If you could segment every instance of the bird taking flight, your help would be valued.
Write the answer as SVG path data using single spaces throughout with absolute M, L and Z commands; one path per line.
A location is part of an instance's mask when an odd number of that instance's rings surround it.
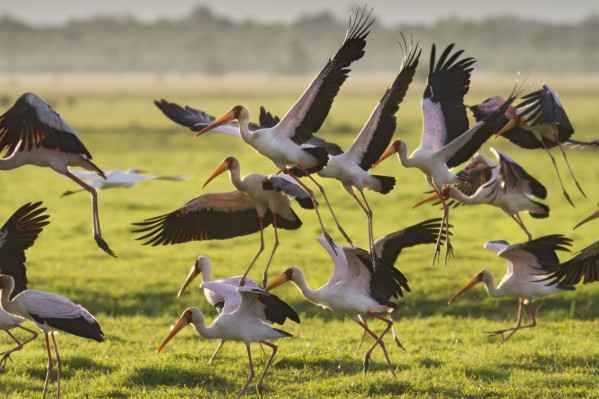
M 73 130 L 50 105 L 33 93 L 25 93 L 17 100 L 13 106 L 0 117 L 0 154 L 5 154 L 0 160 L 0 170 L 10 170 L 27 164 L 50 168 L 56 172 L 69 178 L 90 193 L 92 200 L 93 236 L 98 246 L 112 256 L 116 256 L 101 235 L 96 190 L 78 178 L 68 168 L 72 166 L 77 166 L 95 173 L 102 178 L 106 178 L 104 172 L 95 165 L 89 152 L 78 138 Z
M 578 284 L 584 277 L 584 284 L 592 283 L 599 280 L 599 240 L 596 240 L 571 259 L 558 265 L 542 265 L 544 270 L 551 273 L 544 280 L 551 280 L 550 285 L 556 284 L 560 288 L 572 286 Z
M 19 208 L 7 221 L 0 230 L 0 274 L 5 270 L 20 270 L 24 271 L 25 253 L 26 249 L 32 246 L 44 227 L 49 223 L 48 219 L 49 215 L 42 214 L 47 208 L 40 208 L 41 202 L 28 203 Z M 24 345 L 32 341 L 38 336 L 37 332 L 21 326 L 26 319 L 8 313 L 0 307 L 0 330 L 4 330 L 15 342 L 17 346 L 7 351 L 1 352 L 0 367 L 1 370 L 5 363 L 12 353 L 23 348 Z M 9 330 L 14 328 L 19 328 L 31 334 L 31 337 L 21 343 Z M 21 275 L 21 282 L 25 281 Z
M 88 180 L 88 185 L 96 189 L 125 188 L 129 188 L 137 183 L 149 180 L 188 181 L 192 176 L 177 175 L 165 176 L 155 176 L 147 174 L 149 171 L 135 168 L 130 168 L 124 171 L 120 169 L 107 171 L 105 173 L 106 178 L 102 178 L 93 172 L 73 171 L 71 173 L 78 178 L 82 180 Z M 79 192 L 84 190 L 78 190 L 74 191 L 66 191 L 61 195 L 64 196 Z
M 528 328 L 536 326 L 536 321 L 532 304 L 537 299 L 566 290 L 575 290 L 570 286 L 551 286 L 543 284 L 548 274 L 542 271 L 551 265 L 558 265 L 559 261 L 556 251 L 569 251 L 568 247 L 572 240 L 561 235 L 549 235 L 511 246 L 505 241 L 489 241 L 483 246 L 506 260 L 507 264 L 507 272 L 496 288 L 494 274 L 489 269 L 483 269 L 467 284 L 449 299 L 449 305 L 460 295 L 478 283 L 483 282 L 489 295 L 493 297 L 512 297 L 519 298 L 519 311 L 516 327 L 490 332 L 494 335 L 508 333 L 499 344 L 505 343 L 516 331 L 522 328 Z M 528 306 L 531 317 L 531 324 L 522 326 L 522 316 L 524 304 Z
M 261 394 L 263 380 L 269 368 L 278 349 L 277 345 L 267 341 L 292 336 L 287 332 L 274 328 L 265 323 L 277 323 L 281 324 L 288 318 L 299 323 L 299 316 L 290 306 L 274 295 L 267 292 L 260 288 L 253 288 L 246 286 L 236 287 L 226 283 L 212 281 L 202 283 L 200 287 L 218 293 L 224 300 L 223 310 L 210 326 L 206 325 L 204 316 L 198 308 L 189 308 L 184 311 L 181 317 L 161 344 L 157 351 L 159 354 L 166 344 L 182 329 L 190 323 L 200 335 L 208 339 L 215 339 L 241 341 L 246 345 L 249 362 L 250 373 L 237 398 L 241 397 L 255 376 L 250 348 L 251 342 L 259 342 L 272 348 L 272 353 L 256 386 L 257 390 Z
M 265 290 L 269 291 L 288 281 L 292 281 L 307 300 L 326 309 L 345 314 L 360 325 L 376 341 L 364 356 L 364 373 L 368 370 L 371 353 L 378 344 L 383 351 L 392 374 L 395 375 L 382 338 L 391 328 L 396 342 L 401 347 L 395 333 L 392 312 L 399 307 L 390 299 L 403 297 L 403 290 L 410 291 L 406 278 L 394 265 L 401 251 L 408 247 L 428 243 L 435 243 L 436 231 L 440 228 L 439 219 L 432 219 L 390 234 L 375 241 L 373 254 L 361 249 L 348 246 L 340 247 L 336 244 L 331 245 L 325 238 L 316 238 L 328 252 L 334 263 L 334 270 L 328 282 L 318 289 L 310 289 L 303 272 L 297 267 L 289 268 L 269 284 Z M 387 323 L 385 330 L 378 336 L 368 328 L 362 316 L 367 314 Z M 377 314 L 383 312 L 389 315 L 388 319 Z
M 284 176 L 269 176 L 253 173 L 241 178 L 239 161 L 233 157 L 227 157 L 203 185 L 208 184 L 212 179 L 228 170 L 233 184 L 238 190 L 222 193 L 210 193 L 204 194 L 191 201 L 177 211 L 133 224 L 142 227 L 133 232 L 148 233 L 137 240 L 148 240 L 143 244 L 163 245 L 180 243 L 197 240 L 224 239 L 253 233 L 259 231 L 261 236 L 261 247 L 244 274 L 245 277 L 264 248 L 263 229 L 272 223 L 275 230 L 275 244 L 262 279 L 266 281 L 268 267 L 279 244 L 276 228 L 297 229 L 303 224 L 291 207 L 291 198 L 295 199 L 303 208 L 312 209 L 312 203 L 307 193 L 292 180 Z
M 522 97 L 523 101 L 516 106 L 509 106 L 504 115 L 504 127 L 496 133 L 496 137 L 501 135 L 520 147 L 527 149 L 544 148 L 550 157 L 555 169 L 564 195 L 570 204 L 574 205 L 563 185 L 555 160 L 549 149 L 553 147 L 559 147 L 573 179 L 580 192 L 585 196 L 571 169 L 565 153 L 561 144 L 567 141 L 573 134 L 574 130 L 558 97 L 556 92 L 545 83 L 541 89 Z M 504 107 L 505 101 L 501 96 L 495 96 L 478 105 L 470 107 L 476 120 L 481 120 L 501 107 Z
M 425 175 L 428 183 L 434 189 L 444 208 L 443 220 L 434 253 L 433 264 L 440 252 L 440 240 L 444 227 L 446 238 L 446 263 L 453 250 L 450 241 L 448 227 L 449 210 L 441 192 L 444 186 L 462 183 L 463 179 L 453 173 L 448 169 L 459 165 L 471 158 L 484 142 L 500 129 L 502 116 L 508 105 L 515 99 L 516 87 L 502 108 L 470 128 L 464 103 L 464 96 L 468 91 L 474 58 L 460 58 L 464 50 L 457 51 L 452 54 L 454 44 L 447 46 L 437 62 L 436 57 L 436 46 L 432 45 L 428 78 L 422 101 L 423 129 L 421 145 L 407 158 L 407 145 L 401 140 L 394 141 L 373 166 L 373 168 L 386 158 L 397 152 L 400 161 L 403 166 L 419 168 Z
M 529 212 L 533 218 L 547 218 L 549 214 L 549 207 L 532 199 L 533 196 L 544 199 L 547 194 L 545 187 L 539 182 L 527 173 L 525 169 L 510 157 L 491 146 L 490 150 L 496 155 L 498 166 L 483 154 L 476 154 L 470 163 L 456 175 L 465 181 L 455 186 L 446 186 L 442 191 L 443 196 L 458 201 L 455 205 L 464 204 L 472 205 L 483 204 L 489 204 L 500 208 L 514 220 L 522 229 L 530 241 L 532 237 L 519 216 L 519 212 Z M 431 200 L 438 199 L 437 195 L 433 194 L 413 206 L 414 207 Z
M 292 176 L 310 195 L 319 220 L 322 232 L 326 239 L 332 243 L 332 239 L 325 229 L 319 214 L 313 192 L 297 178 L 306 175 L 318 186 L 329 207 L 330 205 L 323 188 L 310 174 L 320 171 L 328 162 L 329 153 L 324 146 L 303 146 L 319 129 L 324 121 L 341 86 L 348 76 L 350 64 L 363 56 L 369 29 L 373 21 L 363 10 L 351 18 L 348 30 L 343 44 L 284 117 L 273 127 L 250 131 L 249 126 L 249 111 L 241 105 L 236 106 L 223 116 L 197 133 L 196 137 L 206 132 L 237 119 L 241 139 L 252 146 L 256 151 L 270 159 L 277 167 Z M 333 214 L 339 230 L 350 243 L 351 241 Z
M 340 181 L 345 189 L 357 202 L 367 216 L 370 252 L 373 253 L 373 242 L 372 211 L 362 190 L 367 189 L 386 194 L 392 190 L 395 184 L 395 178 L 388 176 L 372 175 L 367 172 L 388 146 L 394 133 L 397 124 L 395 114 L 398 110 L 416 71 L 421 51 L 418 46 L 409 49 L 404 39 L 402 66 L 396 78 L 387 90 L 347 152 L 341 153 L 330 157 L 326 166 L 318 173 L 319 177 L 334 178 Z M 364 203 L 355 195 L 354 188 L 360 192 Z

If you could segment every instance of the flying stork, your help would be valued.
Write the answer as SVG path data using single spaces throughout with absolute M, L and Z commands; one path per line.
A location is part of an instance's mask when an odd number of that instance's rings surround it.
M 56 172 L 69 178 L 91 194 L 92 202 L 93 236 L 98 246 L 110 255 L 116 257 L 101 235 L 96 190 L 78 178 L 68 168 L 72 166 L 76 166 L 92 171 L 101 177 L 106 178 L 105 173 L 91 161 L 91 155 L 72 129 L 49 104 L 33 93 L 26 93 L 19 97 L 13 106 L 0 117 L 0 154 L 5 153 L 0 160 L 0 170 L 9 170 L 28 164 L 43 167 L 48 167 Z

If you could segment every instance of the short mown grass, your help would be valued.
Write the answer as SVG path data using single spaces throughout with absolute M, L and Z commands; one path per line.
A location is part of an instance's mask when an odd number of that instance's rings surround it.
M 227 136 L 209 133 L 195 140 L 190 131 L 167 120 L 151 101 L 162 98 L 199 108 L 219 116 L 238 103 L 246 105 L 255 117 L 261 104 L 281 117 L 302 91 L 311 77 L 255 81 L 246 84 L 229 76 L 208 81 L 195 77 L 185 86 L 185 77 L 119 77 L 117 83 L 75 77 L 76 85 L 66 76 L 47 78 L 21 76 L 5 89 L 12 102 L 24 91 L 34 91 L 46 99 L 71 124 L 102 169 L 148 168 L 153 174 L 186 174 L 195 176 L 188 182 L 149 181 L 127 190 L 108 190 L 99 192 L 102 233 L 119 258 L 111 258 L 97 248 L 91 237 L 90 198 L 85 192 L 62 198 L 61 193 L 74 188 L 74 183 L 48 170 L 32 166 L 1 172 L 0 221 L 5 221 L 22 203 L 43 200 L 52 220 L 27 254 L 29 287 L 65 295 L 94 313 L 106 334 L 103 345 L 63 333 L 56 338 L 63 361 L 62 392 L 64 397 L 157 398 L 235 397 L 248 375 L 247 354 L 241 343 L 227 343 L 213 365 L 206 364 L 218 342 L 203 339 L 190 327 L 182 332 L 157 356 L 157 347 L 186 307 L 198 306 L 210 322 L 216 315 L 195 283 L 178 302 L 175 296 L 196 257 L 203 254 L 212 258 L 214 279 L 241 274 L 259 247 L 259 236 L 254 235 L 227 240 L 154 247 L 140 245 L 131 223 L 172 211 L 203 192 L 232 190 L 227 177 L 218 178 L 202 191 L 201 184 L 224 158 L 233 154 L 240 160 L 242 173 L 274 173 L 277 169 L 240 140 Z M 358 349 L 361 329 L 354 321 L 307 303 L 290 283 L 274 291 L 298 311 L 303 323 L 282 326 L 295 337 L 278 341 L 279 351 L 265 381 L 265 397 L 282 398 L 363 397 L 514 397 L 529 398 L 597 396 L 599 360 L 597 309 L 599 286 L 580 286 L 576 291 L 555 295 L 536 302 L 538 327 L 517 332 L 505 345 L 497 346 L 501 338 L 484 333 L 516 324 L 517 299 L 490 299 L 480 285 L 448 306 L 446 301 L 482 267 L 490 268 L 499 279 L 505 272 L 505 262 L 481 246 L 489 240 L 504 239 L 512 243 L 525 241 L 525 234 L 499 209 L 480 205 L 451 210 L 455 256 L 446 264 L 432 265 L 432 244 L 403 251 L 396 266 L 408 277 L 411 291 L 398 301 L 397 330 L 405 351 L 398 349 L 390 338 L 385 341 L 398 378 L 394 380 L 379 349 L 375 349 L 369 373 L 362 373 L 362 357 L 367 348 Z M 549 189 L 550 219 L 523 218 L 533 236 L 560 233 L 573 238 L 573 251 L 581 250 L 597 238 L 597 225 L 590 223 L 572 232 L 573 225 L 597 207 L 599 170 L 596 151 L 567 150 L 571 164 L 588 197 L 584 198 L 575 188 L 559 152 L 553 151 L 567 189 L 577 207 L 570 206 L 561 194 L 551 162 L 543 150 L 527 151 L 501 139 L 485 144 L 481 150 L 490 157 L 488 148 L 493 145 L 513 157 Z M 429 188 L 419 170 L 403 169 L 394 158 L 381 165 L 377 173 L 396 176 L 397 186 L 389 195 L 366 193 L 374 214 L 374 231 L 377 238 L 442 213 L 432 205 L 409 209 Z M 352 77 L 341 91 L 319 136 L 348 148 L 394 75 L 383 77 Z M 314 213 L 294 207 L 304 224 L 299 231 L 280 231 L 281 244 L 272 263 L 270 279 L 291 265 L 303 268 L 312 287 L 326 283 L 333 269 L 332 261 L 315 240 L 321 233 Z M 0 375 L 0 396 L 14 398 L 40 397 L 45 375 L 46 356 L 44 339 L 39 339 L 13 355 Z M 591 79 L 587 85 L 561 78 L 551 85 L 558 91 L 580 139 L 595 138 L 599 122 L 596 117 L 598 81 Z M 366 217 L 337 181 L 323 181 L 339 219 L 357 246 L 367 247 Z M 420 98 L 424 82 L 414 82 L 398 114 L 396 137 L 405 140 L 411 151 L 420 143 L 421 123 Z M 510 94 L 512 78 L 476 77 L 466 102 L 477 103 L 494 94 Z M 321 208 L 326 227 L 338 243 L 345 245 L 326 208 Z M 250 274 L 259 281 L 268 257 L 264 253 Z M 257 344 L 253 349 L 257 374 L 264 368 L 265 360 Z M 275 238 L 271 228 L 264 234 L 268 252 Z M 3 332 L 0 336 L 0 350 L 12 344 Z M 49 398 L 56 395 L 55 373 L 49 387 Z M 373 320 L 371 327 L 379 332 L 383 327 Z M 252 384 L 246 395 L 256 394 Z

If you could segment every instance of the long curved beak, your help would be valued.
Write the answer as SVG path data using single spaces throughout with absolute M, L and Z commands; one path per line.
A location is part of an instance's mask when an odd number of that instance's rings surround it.
M 219 175 L 228 170 L 228 162 L 225 161 L 220 165 L 206 181 L 203 185 L 202 188 L 203 188 L 212 180 Z
M 507 131 L 511 129 L 517 125 L 517 121 L 514 119 L 510 119 L 508 122 L 500 131 L 495 134 L 494 139 L 495 139 Z
M 372 166 L 370 169 L 374 169 L 378 164 L 398 151 L 397 147 L 396 147 L 395 143 L 392 143 L 392 144 L 381 156 Z
M 173 337 L 182 329 L 188 324 L 186 319 L 184 315 L 177 321 L 177 322 L 165 339 L 163 341 L 157 351 L 157 354 L 159 354 L 168 341 Z
M 234 119 L 235 119 L 234 112 L 231 110 L 220 118 L 214 122 L 197 133 L 196 133 L 195 137 L 197 137 L 204 133 L 224 124 L 228 123 Z
M 434 193 L 422 200 L 414 204 L 411 208 L 412 209 L 416 208 L 416 207 L 425 203 L 439 198 L 439 197 L 436 192 Z
M 478 273 L 476 276 L 461 289 L 449 299 L 448 304 L 451 304 L 453 300 L 463 293 L 464 292 L 471 288 L 475 285 L 481 281 L 481 280 Z
M 283 273 L 280 275 L 271 282 L 265 289 L 267 291 L 269 291 L 279 286 L 287 281 L 288 281 L 286 273 Z
M 586 218 L 584 219 L 575 226 L 574 226 L 573 230 L 585 223 L 597 218 L 599 218 L 599 210 L 597 210 Z
M 186 280 L 182 286 L 177 296 L 177 299 L 181 299 L 180 298 L 184 291 L 191 283 L 200 273 L 197 268 L 195 264 L 194 264 Z

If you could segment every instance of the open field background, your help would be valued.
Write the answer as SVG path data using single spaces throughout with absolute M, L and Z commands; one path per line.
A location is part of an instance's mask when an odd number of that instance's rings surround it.
M 57 339 L 63 363 L 63 397 L 160 398 L 201 397 L 235 397 L 248 374 L 246 350 L 241 343 L 228 343 L 212 366 L 205 366 L 217 342 L 201 339 L 191 327 L 182 332 L 157 356 L 157 347 L 186 307 L 198 306 L 210 322 L 216 315 L 195 283 L 179 302 L 175 296 L 196 257 L 203 254 L 212 258 L 214 279 L 241 274 L 259 247 L 258 234 L 225 241 L 196 242 L 173 246 L 147 247 L 134 240 L 131 223 L 172 211 L 203 192 L 232 190 L 228 177 L 221 177 L 202 190 L 200 186 L 224 158 L 233 154 L 240 160 L 242 172 L 274 173 L 276 168 L 237 138 L 209 133 L 195 140 L 190 131 L 167 120 L 151 101 L 162 98 L 220 115 L 236 104 L 244 104 L 256 118 L 260 105 L 281 116 L 294 102 L 312 77 L 270 78 L 252 75 L 230 75 L 208 78 L 192 75 L 13 75 L 0 77 L 2 110 L 10 107 L 21 93 L 32 90 L 46 100 L 71 124 L 98 164 L 103 170 L 135 168 L 149 169 L 153 174 L 189 174 L 194 179 L 183 183 L 151 181 L 129 189 L 100 191 L 99 202 L 103 236 L 119 257 L 115 260 L 98 249 L 91 237 L 91 211 L 88 193 L 59 198 L 62 192 L 76 188 L 72 182 L 46 169 L 29 166 L 1 173 L 0 218 L 2 223 L 24 202 L 43 200 L 52 221 L 27 253 L 30 288 L 59 293 L 86 307 L 96 316 L 106 335 L 102 345 L 63 333 Z M 283 328 L 295 337 L 278 341 L 279 350 L 265 383 L 265 397 L 282 398 L 352 397 L 596 397 L 599 362 L 597 307 L 599 300 L 599 285 L 581 286 L 576 290 L 546 298 L 536 303 L 538 327 L 520 331 L 499 348 L 499 337 L 489 337 L 482 332 L 515 325 L 518 300 L 489 298 L 481 285 L 449 306 L 446 300 L 484 266 L 501 278 L 505 271 L 505 261 L 481 247 L 486 241 L 500 239 L 514 243 L 526 240 L 523 231 L 497 208 L 481 206 L 457 208 L 451 212 L 455 257 L 446 265 L 432 265 L 433 245 L 412 248 L 401 254 L 396 266 L 407 276 L 412 291 L 399 301 L 396 325 L 405 353 L 386 340 L 392 363 L 396 366 L 397 380 L 392 378 L 379 348 L 372 353 L 374 362 L 366 377 L 362 372 L 362 356 L 366 349 L 357 350 L 361 329 L 353 321 L 306 303 L 291 283 L 274 291 L 301 313 L 302 325 L 286 324 Z M 523 218 L 534 237 L 561 232 L 574 239 L 573 251 L 581 250 L 597 238 L 597 224 L 590 223 L 572 232 L 573 225 L 597 207 L 599 172 L 596 151 L 567 150 L 572 166 L 588 197 L 584 198 L 575 188 L 558 151 L 553 152 L 575 207 L 570 206 L 561 194 L 551 162 L 543 150 L 525 151 L 500 138 L 480 149 L 489 156 L 492 145 L 512 156 L 549 189 L 550 219 Z M 397 187 L 386 196 L 368 192 L 367 196 L 374 213 L 374 229 L 376 238 L 441 214 L 433 205 L 409 209 L 429 188 L 419 170 L 401 168 L 395 157 L 381 165 L 377 173 L 396 176 Z M 395 74 L 350 76 L 319 135 L 347 149 Z M 321 234 L 314 214 L 294 206 L 304 225 L 299 231 L 280 231 L 281 244 L 271 266 L 271 279 L 291 265 L 304 269 L 312 288 L 325 284 L 334 268 L 326 253 L 313 239 Z M 535 77 L 534 90 L 545 80 L 558 92 L 580 139 L 595 139 L 599 130 L 599 77 L 571 78 Z M 15 354 L 0 375 L 0 397 L 29 398 L 41 395 L 47 361 L 43 337 Z M 366 217 L 336 181 L 323 181 L 339 219 L 357 246 L 367 247 Z M 403 138 L 411 151 L 419 145 L 421 130 L 420 99 L 425 82 L 415 81 L 400 108 L 395 138 Z M 475 74 L 467 103 L 475 104 L 494 94 L 508 95 L 515 78 Z M 266 249 L 250 275 L 259 280 L 275 236 L 270 228 L 265 235 Z M 337 242 L 344 245 L 327 211 L 323 210 L 326 226 Z M 265 364 L 257 346 L 253 350 L 258 374 Z M 8 335 L 0 333 L 0 349 L 9 345 Z M 49 397 L 56 396 L 55 374 L 50 384 Z M 246 395 L 255 395 L 252 384 Z

